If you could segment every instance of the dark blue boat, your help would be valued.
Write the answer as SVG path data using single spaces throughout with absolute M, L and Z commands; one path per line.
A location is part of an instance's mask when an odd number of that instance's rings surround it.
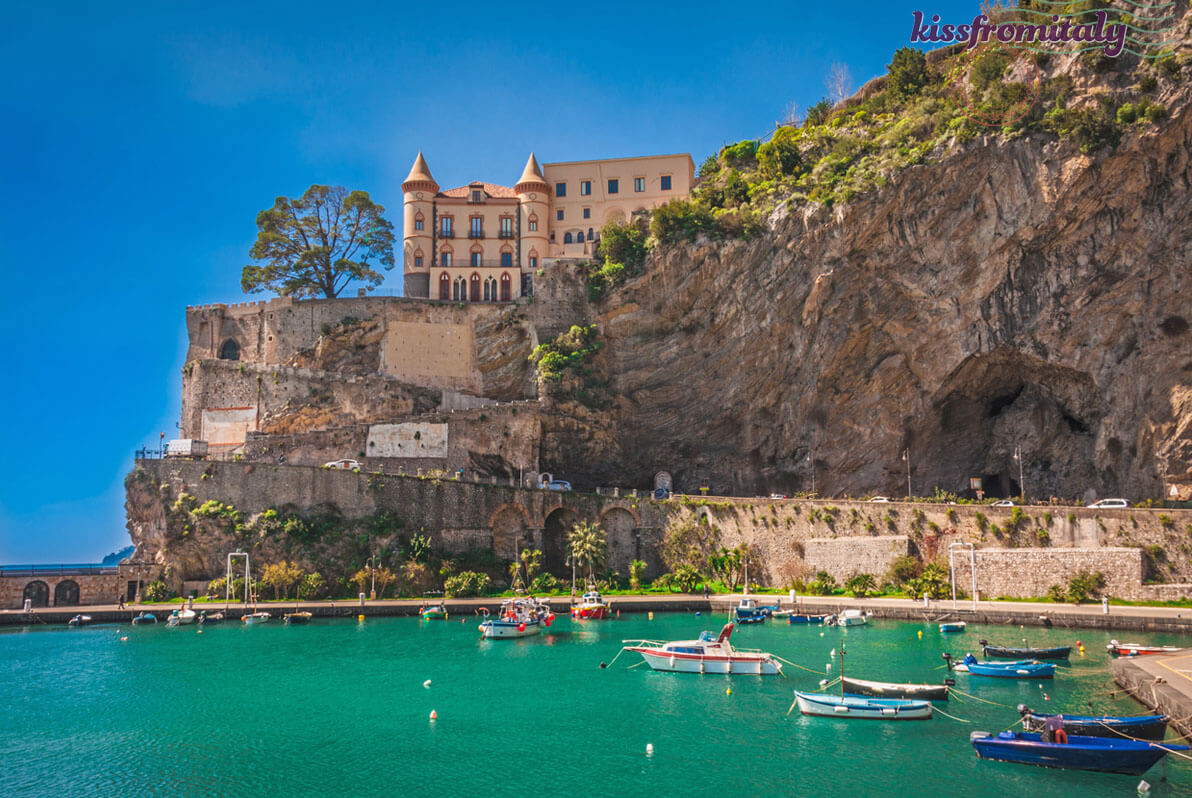
M 1048 647 L 1044 648 L 996 646 L 990 644 L 983 639 L 978 642 L 983 648 L 986 657 L 1019 660 L 1066 660 L 1070 658 L 1071 646 Z
M 1161 745 L 1151 742 L 1075 735 L 1069 736 L 1067 743 L 1044 743 L 1039 733 L 1002 731 L 996 735 L 978 730 L 969 736 L 979 758 L 1056 768 L 1084 770 L 1139 775 L 1146 772 L 1170 751 L 1187 751 L 1188 745 Z
M 1029 661 L 999 662 L 981 662 L 976 660 L 972 654 L 966 654 L 961 664 L 971 673 L 975 675 L 1000 678 L 1027 679 L 1038 678 L 1046 679 L 1054 677 L 1056 665 L 1049 663 Z
M 1024 727 L 1027 731 L 1043 732 L 1047 719 L 1058 717 L 1062 720 L 1063 729 L 1070 735 L 1117 738 L 1127 737 L 1158 741 L 1163 741 L 1165 735 L 1168 718 L 1164 715 L 1114 716 L 1057 715 L 1034 712 L 1025 705 L 1021 703 L 1018 708 Z
M 755 624 L 765 622 L 768 616 L 762 613 L 758 613 L 750 615 L 743 615 L 738 613 L 735 620 L 736 624 Z
M 822 624 L 828 616 L 828 612 L 823 614 L 794 614 L 787 616 L 789 624 L 793 625 L 800 624 Z

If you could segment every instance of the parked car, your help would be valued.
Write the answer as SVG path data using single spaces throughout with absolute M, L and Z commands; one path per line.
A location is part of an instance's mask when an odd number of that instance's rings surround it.
M 556 491 L 571 491 L 572 487 L 569 481 L 556 479 L 552 479 L 546 483 L 546 489 Z
M 1090 508 L 1124 508 L 1129 507 L 1129 502 L 1121 498 L 1107 498 L 1099 500 L 1087 505 Z
M 333 461 L 324 464 L 323 468 L 333 469 L 354 470 L 360 468 L 360 462 L 354 459 L 342 459 Z
M 873 503 L 890 503 L 891 500 L 887 497 L 881 496 L 875 496 L 868 499 L 868 502 Z
M 992 503 L 992 507 L 1012 507 L 1016 506 L 1014 502 L 1010 500 L 1006 499 L 1002 499 Z
M 769 495 L 769 499 L 785 499 L 789 498 L 787 495 L 778 493 L 773 493 Z

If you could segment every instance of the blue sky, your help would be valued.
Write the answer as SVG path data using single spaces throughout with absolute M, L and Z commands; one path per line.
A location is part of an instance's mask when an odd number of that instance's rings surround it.
M 122 482 L 137 448 L 177 433 L 186 305 L 244 300 L 238 279 L 255 235 L 255 215 L 280 195 L 297 196 L 315 182 L 369 191 L 400 229 L 400 184 L 420 148 L 444 188 L 479 179 L 512 185 L 532 149 L 543 162 L 689 151 L 697 163 L 725 143 L 765 134 L 792 101 L 804 110 L 827 92 L 823 82 L 833 62 L 847 64 L 856 85 L 883 72 L 894 50 L 908 43 L 913 9 L 962 23 L 978 12 L 976 2 L 824 4 L 791 3 L 559 6 L 362 3 L 51 3 L 7 3 L 0 41 L 0 140 L 6 189 L 0 197 L 0 267 L 6 290 L 0 294 L 0 418 L 0 563 L 90 562 L 126 545 Z M 400 292 L 400 263 L 380 291 Z

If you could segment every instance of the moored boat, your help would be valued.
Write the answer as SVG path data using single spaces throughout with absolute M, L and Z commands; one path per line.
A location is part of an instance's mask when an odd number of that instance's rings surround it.
M 609 617 L 610 607 L 597 590 L 589 590 L 583 594 L 579 602 L 572 605 L 570 612 L 572 619 L 605 619 Z
M 1022 660 L 1065 660 L 1069 658 L 1071 650 L 1071 646 L 1043 647 L 1012 647 L 991 645 L 983 639 L 978 642 L 982 646 L 985 656 L 994 658 Z
M 837 696 L 795 691 L 796 701 L 801 714 L 854 719 L 900 720 L 925 720 L 932 718 L 932 704 L 925 700 L 868 697 L 864 696 Z
M 548 604 L 531 597 L 504 600 L 498 614 L 493 617 L 487 617 L 478 627 L 485 639 L 509 639 L 525 637 L 539 634 L 542 628 L 550 626 L 555 617 Z
M 439 602 L 422 608 L 419 613 L 421 618 L 425 620 L 446 620 L 448 616 L 447 608 L 443 602 Z
M 793 613 L 787 616 L 788 623 L 792 625 L 805 624 L 824 624 L 831 615 L 827 613 L 815 614 L 795 614 Z
M 157 624 L 157 618 L 153 613 L 149 613 L 142 611 L 137 616 L 133 617 L 131 621 L 133 625 L 152 624 Z
M 1097 716 L 1035 713 L 1025 705 L 1019 704 L 1018 708 L 1025 730 L 1035 732 L 1044 732 L 1048 718 L 1058 718 L 1067 734 L 1092 737 L 1133 738 L 1156 741 L 1162 741 L 1165 735 L 1168 719 L 1165 715 L 1112 716 Z
M 225 618 L 225 614 L 223 611 L 219 611 L 211 613 L 207 613 L 205 610 L 200 611 L 196 622 L 200 624 L 215 623 L 223 621 Z
M 735 621 L 739 624 L 763 623 L 773 610 L 773 607 L 759 607 L 756 599 L 746 597 L 742 597 L 735 609 Z
M 734 629 L 734 622 L 726 623 L 718 636 L 707 630 L 696 640 L 672 641 L 626 640 L 625 650 L 639 653 L 651 668 L 658 671 L 738 675 L 776 675 L 782 672 L 782 665 L 770 653 L 752 649 L 736 649 L 731 645 L 730 638 Z
M 296 611 L 292 613 L 285 613 L 283 616 L 283 622 L 289 624 L 300 624 L 309 623 L 314 615 L 308 611 Z
M 954 666 L 956 670 L 986 677 L 1021 679 L 1036 678 L 1046 679 L 1054 677 L 1056 666 L 1052 663 L 1046 663 L 1028 660 L 1003 662 L 979 661 L 970 653 L 966 655 L 959 665 Z M 945 655 L 946 660 L 952 668 L 950 655 Z
M 914 699 L 931 701 L 940 700 L 948 700 L 949 684 L 938 684 L 891 683 L 858 679 L 850 677 L 840 677 L 846 694 L 884 698 Z
M 90 624 L 92 621 L 92 616 L 88 615 L 78 614 L 68 621 L 68 626 L 80 626 Z
M 965 632 L 967 625 L 967 623 L 963 621 L 938 624 L 940 633 L 954 633 Z
M 271 619 L 270 613 L 263 611 L 258 611 L 249 614 L 245 614 L 241 619 L 244 624 L 257 624 L 266 622 Z
M 1189 749 L 1184 745 L 1159 745 L 1153 742 L 1114 738 L 1070 735 L 1065 743 L 1044 742 L 1040 733 L 1003 731 L 995 735 L 984 731 L 971 732 L 970 740 L 979 758 L 1056 768 L 1085 770 L 1136 775 L 1142 775 L 1160 760 L 1170 751 L 1181 751 Z
M 860 610 L 854 609 L 847 609 L 835 616 L 834 625 L 844 627 L 860 625 L 864 625 L 868 623 L 868 616 Z
M 1107 646 L 1107 650 L 1112 654 L 1120 656 L 1138 656 L 1176 653 L 1186 650 L 1180 647 L 1168 646 L 1150 646 L 1133 643 L 1120 643 L 1114 638 Z

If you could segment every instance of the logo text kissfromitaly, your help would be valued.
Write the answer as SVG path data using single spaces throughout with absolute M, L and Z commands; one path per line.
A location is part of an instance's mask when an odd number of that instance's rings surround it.
M 992 39 L 1004 44 L 1021 43 L 1056 43 L 1077 42 L 1104 44 L 1104 54 L 1114 58 L 1124 50 L 1128 27 L 1123 24 L 1106 24 L 1107 16 L 1105 11 L 1096 11 L 1096 21 L 1077 24 L 1070 20 L 1053 14 L 1050 24 L 1035 24 L 1019 22 L 991 23 L 987 15 L 979 14 L 968 24 L 940 24 L 941 18 L 937 13 L 927 22 L 923 12 L 914 10 L 911 43 L 946 43 L 968 42 L 965 49 L 969 50 Z

